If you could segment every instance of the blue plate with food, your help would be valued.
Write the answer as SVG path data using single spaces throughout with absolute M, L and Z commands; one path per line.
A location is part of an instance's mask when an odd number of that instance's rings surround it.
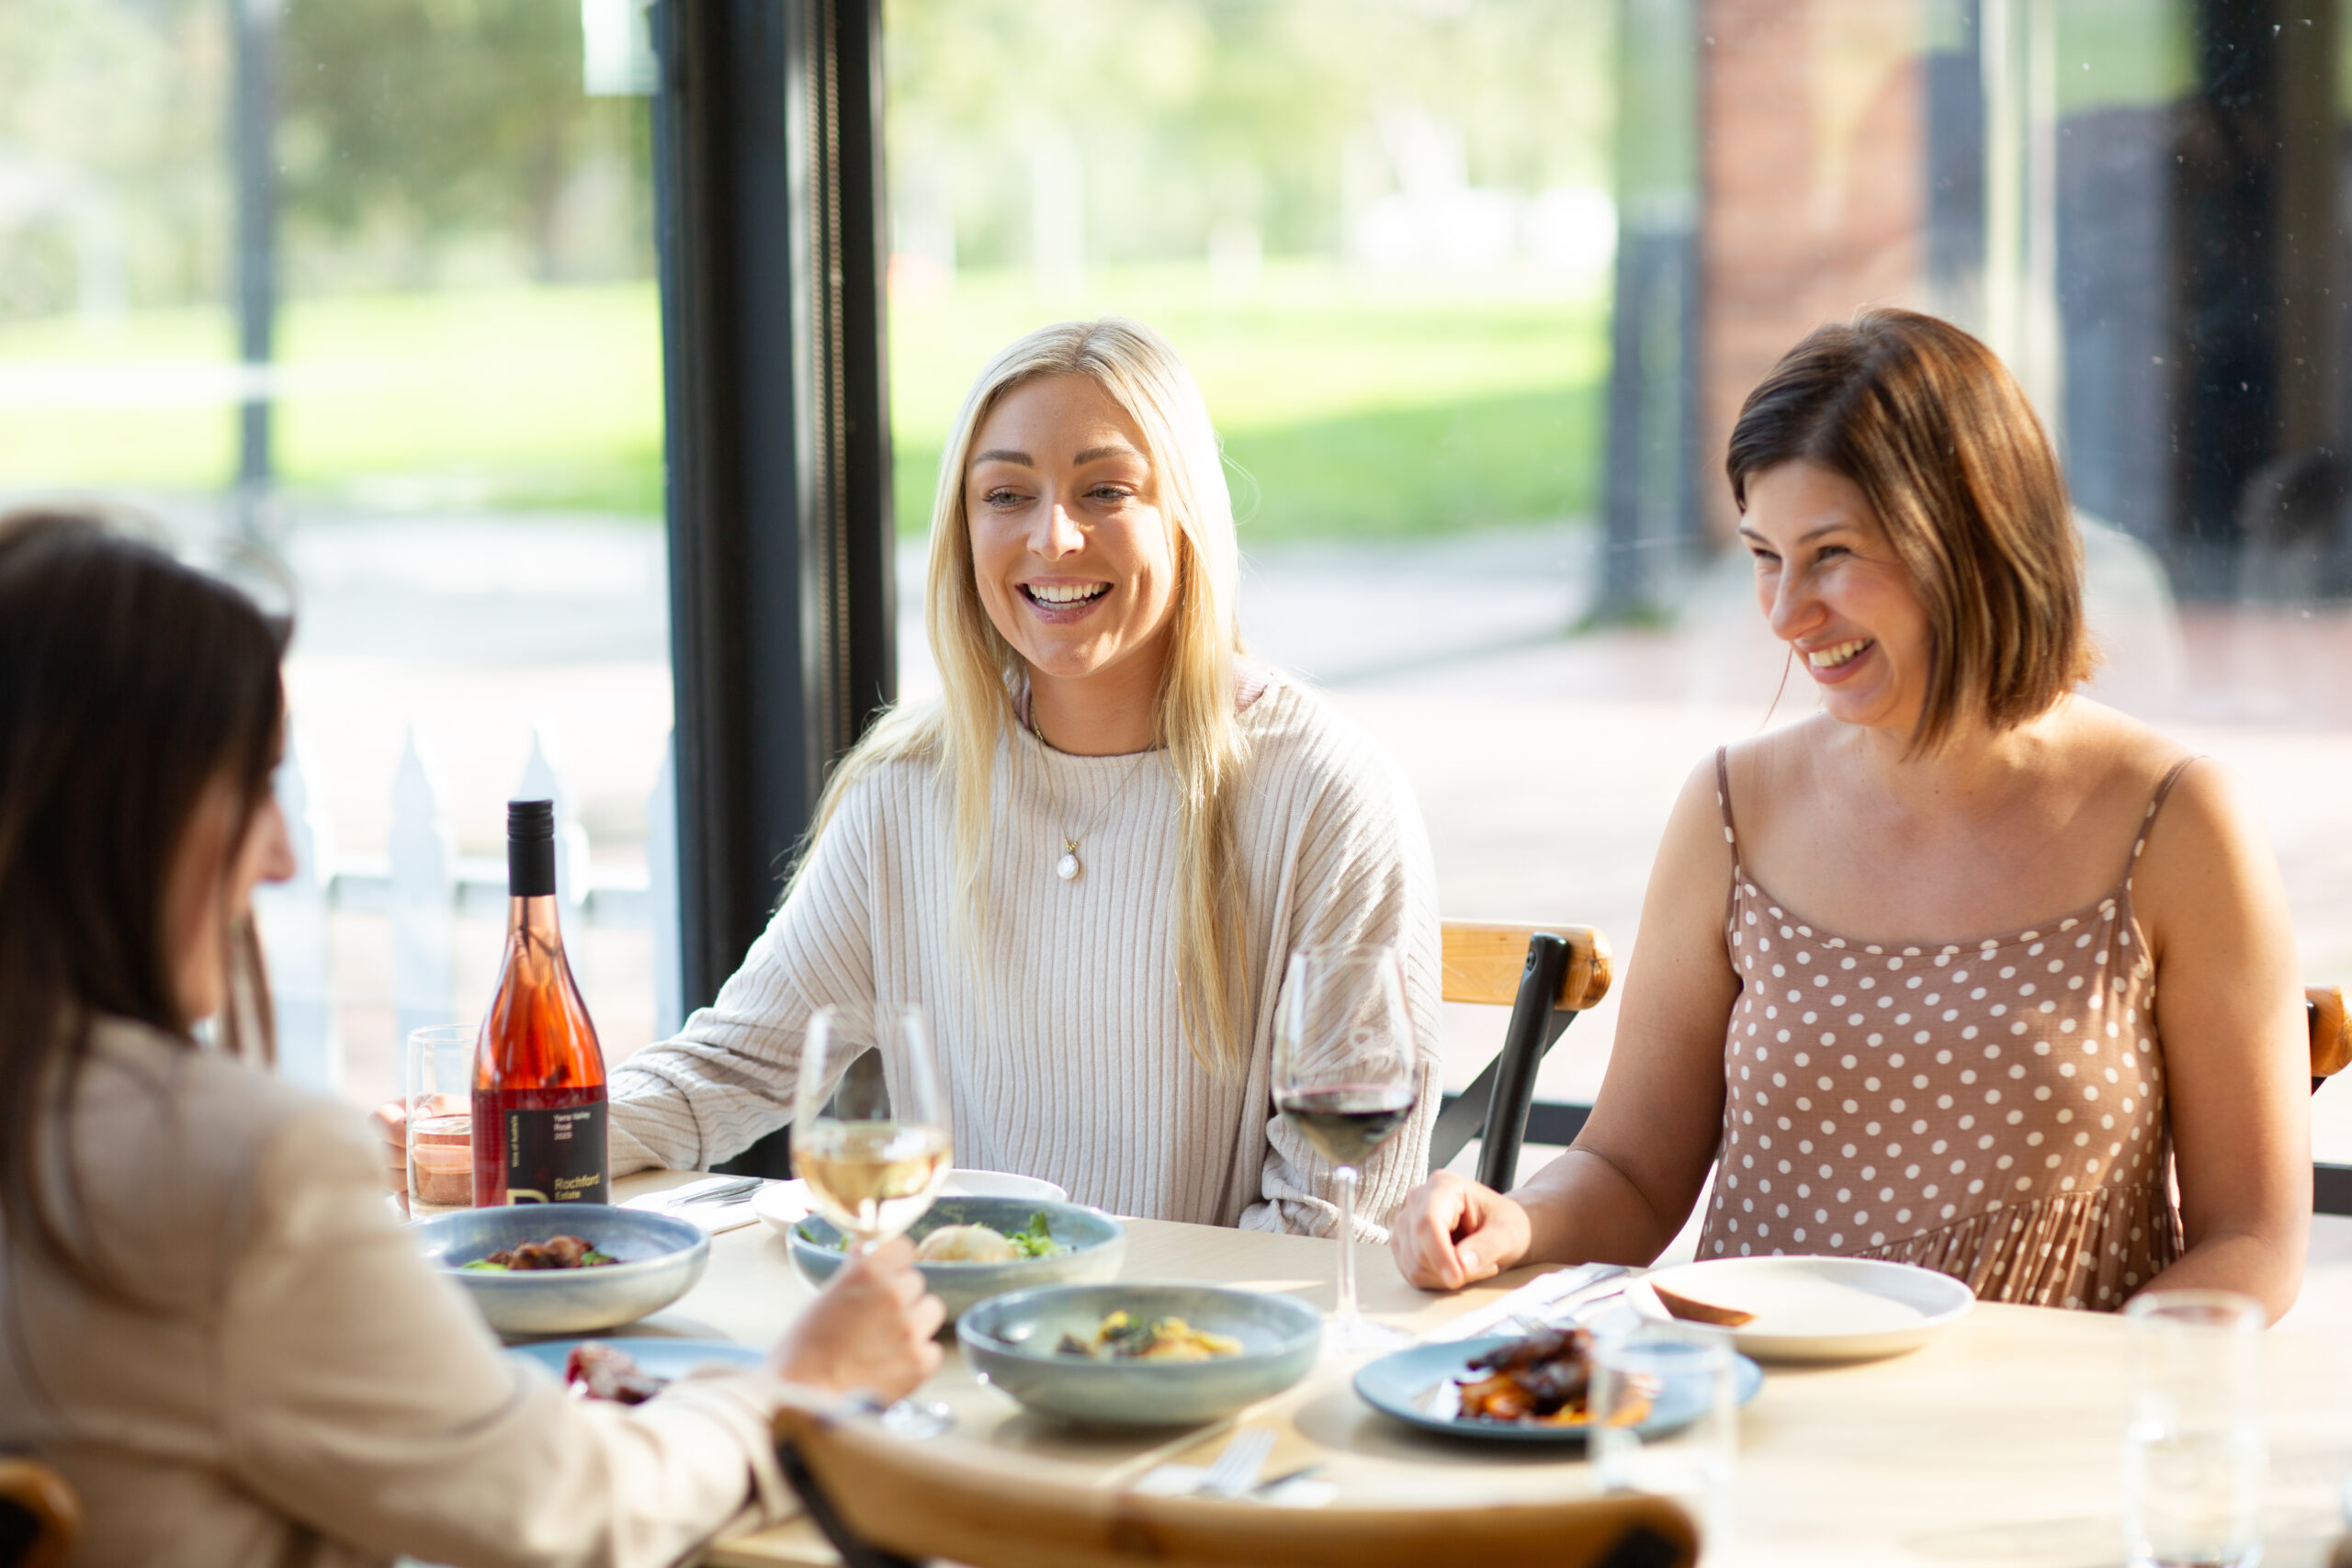
M 625 1325 L 668 1306 L 693 1287 L 707 1267 L 710 1247 L 708 1235 L 688 1222 L 647 1211 L 599 1204 L 563 1203 L 503 1206 L 458 1211 L 418 1221 L 409 1228 L 424 1257 L 460 1281 L 492 1328 L 507 1336 L 577 1335 Z
M 1123 1280 L 1113 1283 L 1052 1287 L 998 1296 L 969 1310 L 956 1327 L 965 1356 L 979 1378 L 1037 1414 L 1081 1424 L 1123 1427 L 1186 1426 L 1217 1419 L 1293 1386 L 1313 1367 L 1322 1344 L 1323 1315 L 1296 1297 L 1238 1288 L 1171 1281 Z
M 733 1370 L 756 1370 L 765 1361 L 765 1353 L 753 1347 L 731 1342 L 633 1337 L 623 1339 L 602 1338 L 537 1342 L 512 1348 L 505 1354 L 542 1366 L 564 1382 L 576 1396 L 635 1405 L 650 1398 L 668 1383 L 705 1367 L 719 1366 Z
M 1361 1368 L 1353 1380 L 1357 1393 L 1375 1408 L 1400 1422 L 1445 1435 L 1506 1442 L 1581 1444 L 1590 1432 L 1585 1405 L 1592 1338 L 1585 1330 L 1569 1328 L 1423 1344 L 1380 1358 Z M 1644 1437 L 1661 1435 L 1690 1424 L 1705 1412 L 1705 1387 L 1668 1385 L 1654 1392 L 1648 1414 L 1634 1426 Z M 1735 1391 L 1737 1403 L 1746 1404 L 1761 1387 L 1762 1372 L 1755 1360 L 1735 1355 Z
M 1115 1279 L 1125 1257 L 1125 1230 L 1118 1221 L 1096 1208 L 1020 1197 L 940 1197 L 908 1233 L 927 1286 L 944 1303 L 951 1324 L 974 1304 L 1008 1292 L 1051 1285 L 1097 1282 Z M 791 1228 L 788 1244 L 795 1266 L 812 1285 L 821 1286 L 840 1266 L 844 1255 L 842 1233 L 821 1216 L 809 1215 Z

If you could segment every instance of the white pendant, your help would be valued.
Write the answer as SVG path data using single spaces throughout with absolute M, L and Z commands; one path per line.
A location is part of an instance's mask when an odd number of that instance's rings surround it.
M 1057 862 L 1056 870 L 1057 876 L 1065 882 L 1074 880 L 1079 874 L 1080 867 L 1079 860 L 1074 852 L 1068 852 Z

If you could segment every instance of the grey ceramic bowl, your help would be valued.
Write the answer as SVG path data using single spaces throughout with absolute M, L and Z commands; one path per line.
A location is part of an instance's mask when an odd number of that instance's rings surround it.
M 919 1266 L 930 1289 L 943 1300 L 951 1324 L 971 1306 L 1006 1292 L 1053 1284 L 1089 1282 L 1114 1279 L 1125 1258 L 1125 1232 L 1120 1223 L 1097 1208 L 1024 1198 L 940 1197 L 907 1234 L 917 1244 L 932 1231 L 951 1224 L 978 1224 L 1008 1232 L 1024 1229 L 1037 1213 L 1046 1214 L 1050 1235 L 1069 1249 L 1056 1256 L 1001 1263 L 924 1263 Z M 811 1215 L 792 1227 L 788 1246 L 796 1267 L 811 1284 L 821 1286 L 840 1267 L 843 1257 L 842 1234 L 821 1216 Z
M 1292 1296 L 1185 1282 L 1123 1281 L 1108 1284 L 1056 1287 L 996 1297 L 965 1314 L 956 1333 L 975 1373 L 1033 1411 L 1082 1424 L 1125 1427 L 1190 1425 L 1215 1420 L 1290 1387 L 1308 1372 L 1319 1354 L 1324 1328 L 1320 1312 Z M 1103 1316 L 1120 1308 L 1143 1317 L 1179 1316 L 1194 1327 L 1238 1338 L 1244 1348 L 1238 1356 L 1177 1363 L 1088 1359 L 1055 1353 L 1064 1332 L 1090 1338 Z
M 461 1210 L 420 1221 L 411 1227 L 425 1259 L 447 1270 L 466 1288 L 490 1325 L 505 1336 L 582 1334 L 629 1323 L 662 1309 L 684 1295 L 701 1277 L 708 1261 L 709 1239 L 697 1226 L 673 1217 L 616 1206 L 565 1203 Z M 576 1235 L 621 1261 L 594 1268 L 504 1273 L 468 1271 L 458 1266 L 522 1243 L 558 1235 Z

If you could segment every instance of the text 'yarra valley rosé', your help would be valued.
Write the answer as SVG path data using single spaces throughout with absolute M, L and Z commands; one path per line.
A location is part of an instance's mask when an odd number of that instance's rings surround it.
M 479 1034 L 472 1084 L 473 1187 L 475 1205 L 609 1201 L 606 1075 L 600 1045 L 566 958 L 557 911 L 553 807 L 551 801 L 510 801 L 508 822 L 510 909 L 505 948 L 498 987 Z

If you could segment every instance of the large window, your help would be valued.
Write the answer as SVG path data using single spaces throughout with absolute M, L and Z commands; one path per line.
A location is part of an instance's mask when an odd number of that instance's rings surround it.
M 96 493 L 157 516 L 178 546 L 211 558 L 254 549 L 288 569 L 300 628 L 288 670 L 294 761 L 284 788 L 304 809 L 306 882 L 265 900 L 289 1069 L 372 1102 L 396 1092 L 394 1041 L 402 1025 L 475 1016 L 487 998 L 503 921 L 503 803 L 524 780 L 537 734 L 578 833 L 571 953 L 611 1056 L 653 1035 L 656 956 L 647 922 L 645 841 L 671 717 L 662 509 L 662 403 L 645 99 L 588 93 L 581 7 L 536 0 L 63 0 L 0 8 L 0 484 L 13 500 Z M 395 932 L 394 897 L 434 876 L 437 849 L 441 908 Z M 411 741 L 438 807 L 420 807 Z
M 929 682 L 915 599 L 940 444 L 964 387 L 993 349 L 1046 320 L 1120 310 L 1160 327 L 1193 364 L 1227 445 L 1246 549 L 1245 630 L 1257 652 L 1317 682 L 1396 751 L 1421 793 L 1449 914 L 1594 922 L 1630 958 L 1644 883 L 1674 787 L 1714 745 L 1790 716 L 1781 658 L 1749 606 L 1719 458 L 1739 398 L 1804 330 L 1872 300 L 1923 305 L 1978 330 L 2010 359 L 2059 437 L 2084 522 L 2104 697 L 2236 767 L 2278 849 L 2309 980 L 2352 980 L 2352 325 L 2344 311 L 2352 36 L 2335 6 L 2233 0 L 886 0 L 888 332 L 903 691 Z M 662 507 L 662 366 L 646 64 L 628 0 L 27 0 L 0 17 L 0 488 L 11 499 L 91 492 L 139 504 L 191 550 L 255 547 L 290 569 L 302 630 L 288 671 L 311 865 L 268 912 L 299 1071 L 379 1098 L 401 1026 L 477 1009 L 498 950 L 500 808 L 541 746 L 575 823 L 573 952 L 614 1057 L 675 1014 L 677 953 L 648 864 L 672 702 Z M 1614 1003 L 1571 1032 L 1540 1080 L 1545 1099 L 1589 1100 L 1609 1055 Z M 1445 1043 L 1457 1088 L 1494 1046 L 1496 1020 L 1455 1017 Z M 2352 1159 L 2352 1089 L 2319 1097 L 2322 1155 Z M 422 887 L 456 926 L 398 919 Z
M 1164 330 L 1193 364 L 1227 446 L 1247 562 L 1244 631 L 1259 652 L 1317 681 L 1404 760 L 1431 828 L 1447 914 L 1595 922 L 1628 958 L 1651 858 L 1678 785 L 1713 747 L 1809 709 L 1752 608 L 1719 457 L 1740 398 L 1807 329 L 1872 301 L 1936 310 L 1986 335 L 2018 371 L 2060 439 L 2084 520 L 2094 621 L 2106 660 L 2092 692 L 2236 767 L 2278 848 L 2310 980 L 2352 982 L 2352 572 L 2343 198 L 2347 44 L 2331 9 L 2199 0 L 1643 0 L 991 6 L 889 0 L 888 28 L 892 381 L 903 549 L 921 548 L 942 433 L 967 382 L 993 348 L 1046 320 L 1122 310 Z M 1539 1080 L 1545 1099 L 1589 1101 L 1608 1059 L 1614 1000 L 1566 1035 Z M 1448 1084 L 1460 1088 L 1496 1044 L 1495 1019 L 1448 1019 Z M 2322 1156 L 2352 1158 L 2352 1090 L 2320 1099 Z M 922 679 L 920 626 L 900 624 L 909 689 Z

